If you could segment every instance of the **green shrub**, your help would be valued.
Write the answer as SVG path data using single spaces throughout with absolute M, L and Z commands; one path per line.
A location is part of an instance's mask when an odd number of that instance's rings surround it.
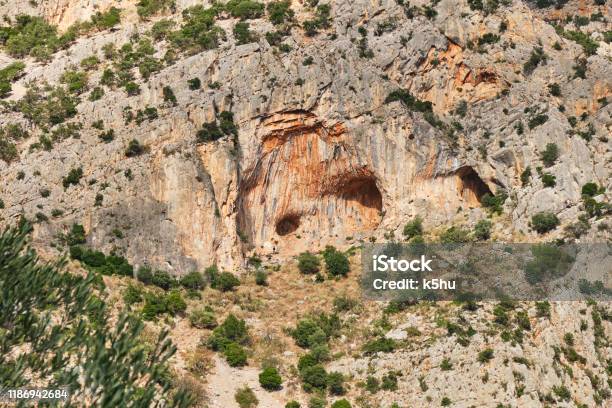
M 228 363 L 231 367 L 241 367 L 247 365 L 247 354 L 244 348 L 238 344 L 231 342 L 224 347 L 223 352 L 225 358 Z
M 91 55 L 91 56 L 85 58 L 81 60 L 80 65 L 81 67 L 87 71 L 92 70 L 96 68 L 100 62 L 99 58 L 95 55 Z
M 134 139 L 132 139 L 129 143 L 127 148 L 126 149 L 125 153 L 126 157 L 135 157 L 141 155 L 145 150 L 138 140 Z
M 240 285 L 240 280 L 234 275 L 228 272 L 224 272 L 217 274 L 211 282 L 211 288 L 219 290 L 224 292 L 231 291 L 236 287 Z
M 112 254 L 107 256 L 101 252 L 77 245 L 72 245 L 70 248 L 70 254 L 71 258 L 78 260 L 90 269 L 105 275 L 112 275 L 133 276 L 133 267 L 124 257 Z
M 17 146 L 11 141 L 15 140 L 26 139 L 29 135 L 20 125 L 14 124 L 10 124 L 5 126 L 0 126 L 0 159 L 8 163 L 16 159 L 19 155 L 17 151 Z
M 98 100 L 102 98 L 104 94 L 104 92 L 103 88 L 99 87 L 94 87 L 90 93 L 88 98 L 90 101 L 94 101 Z
M 585 279 L 579 279 L 578 282 L 579 289 L 581 293 L 591 296 L 593 295 L 604 294 L 608 293 L 609 291 L 601 280 L 596 280 L 598 281 L 591 282 Z
M 60 78 L 60 82 L 67 85 L 67 89 L 70 93 L 75 94 L 80 94 L 84 92 L 87 88 L 88 77 L 86 72 L 81 72 L 72 70 L 64 72 Z
M 248 265 L 253 267 L 257 269 L 261 268 L 263 262 L 262 262 L 261 258 L 256 255 L 249 257 L 247 261 Z
M 111 86 L 115 84 L 116 77 L 115 79 L 115 74 L 112 70 L 108 69 L 105 69 L 102 74 L 101 78 L 100 79 L 100 85 Z
M 404 227 L 403 231 L 403 235 L 408 239 L 410 239 L 416 236 L 419 236 L 423 234 L 423 230 L 422 221 L 421 217 L 417 216 L 412 220 L 407 223 Z
M 330 359 L 330 351 L 328 345 L 323 343 L 321 343 L 313 346 L 309 354 L 314 358 L 317 363 L 319 362 L 323 362 L 331 360 Z
M 398 374 L 395 372 L 391 371 L 382 377 L 381 386 L 382 390 L 393 391 L 397 391 L 398 387 L 398 377 L 397 379 Z
M 611 210 L 612 210 L 611 206 L 605 202 L 597 202 L 594 198 L 586 196 L 588 197 L 583 197 L 583 203 L 585 211 L 590 218 L 595 216 L 599 217 L 602 216 Z
M 144 299 L 145 299 L 145 303 L 142 310 L 142 315 L 145 320 L 154 320 L 158 315 L 163 314 L 167 312 L 167 305 L 165 296 L 162 294 L 158 294 L 150 292 L 145 294 Z
M 124 88 L 128 96 L 134 96 L 139 94 L 140 92 L 140 86 L 136 83 L 132 81 L 128 81 L 130 82 L 125 83 Z
M 169 9 L 174 9 L 175 5 L 174 0 L 140 0 L 137 4 L 137 12 L 140 17 L 146 19 L 146 18 L 154 15 Z
M 446 359 L 443 359 L 440 365 L 441 370 L 446 371 L 448 371 L 452 369 L 452 364 L 448 358 L 444 358 Z
M 285 408 L 301 408 L 301 404 L 300 406 L 299 402 L 293 400 L 293 401 L 288 402 L 285 406 Z
M 188 85 L 190 90 L 196 90 L 201 88 L 201 80 L 198 78 L 196 77 L 189 80 L 188 81 Z
M 137 270 L 136 277 L 140 282 L 141 282 L 148 285 L 152 283 L 153 277 L 152 269 L 147 266 L 142 266 Z
M 314 346 L 315 344 L 316 337 L 312 337 L 312 335 L 322 331 L 325 336 L 325 334 L 314 320 L 310 319 L 301 319 L 298 323 L 295 329 L 290 333 L 298 346 L 308 348 Z
M 599 43 L 595 40 L 591 39 L 590 34 L 583 33 L 582 31 L 567 31 L 560 29 L 556 30 L 564 37 L 581 45 L 586 55 L 594 55 L 599 47 Z
M 562 386 L 553 386 L 553 393 L 557 395 L 561 401 L 569 401 L 571 398 L 571 393 L 568 388 L 564 385 L 560 385 Z
M 130 284 L 126 287 L 126 288 L 123 293 L 123 297 L 124 301 L 127 305 L 131 305 L 135 303 L 142 301 L 142 290 L 138 287 L 134 285 Z
M 18 61 L 10 64 L 4 68 L 0 70 L 0 99 L 10 95 L 12 88 L 11 83 L 18 79 L 22 74 L 25 68 L 25 63 Z
M 258 18 L 262 16 L 264 11 L 264 4 L 255 1 L 249 0 L 230 0 L 226 3 L 225 8 L 232 16 L 236 18 L 240 18 L 241 20 Z
M 186 303 L 182 297 L 180 291 L 176 290 L 171 290 L 166 296 L 166 303 L 168 312 L 173 315 L 183 313 L 187 307 Z
M 497 194 L 493 195 L 489 193 L 485 193 L 481 198 L 481 203 L 484 207 L 488 209 L 491 214 L 501 214 L 503 211 L 503 205 L 507 198 L 507 194 L 504 190 L 500 190 Z
M 177 100 L 175 95 L 171 87 L 169 86 L 164 86 L 162 90 L 163 94 L 164 102 L 168 102 L 174 106 L 178 105 L 177 104 Z
M 238 319 L 235 315 L 230 314 L 221 325 L 214 329 L 212 334 L 208 340 L 208 346 L 215 351 L 224 350 L 226 345 L 232 342 L 239 344 L 246 344 L 249 339 L 246 323 L 244 320 Z
M 180 279 L 180 284 L 184 287 L 188 289 L 200 290 L 205 287 L 205 283 L 204 278 L 201 273 L 197 272 L 198 271 L 194 271 L 187 274 Z
M 266 286 L 268 285 L 267 278 L 267 273 L 263 270 L 257 270 L 255 273 L 255 281 L 257 285 L 262 286 Z
M 160 20 L 153 25 L 151 29 L 151 35 L 156 41 L 160 41 L 167 38 L 170 33 L 171 33 L 172 29 L 176 24 L 174 21 L 168 20 Z
M 294 12 L 291 8 L 291 4 L 289 0 L 283 0 L 279 1 L 274 1 L 267 4 L 267 8 L 269 19 L 274 25 L 280 25 L 286 22 L 293 20 L 294 16 Z
M 120 16 L 121 10 L 115 7 L 112 7 L 104 13 L 100 12 L 96 12 L 96 14 L 91 17 L 91 24 L 100 30 L 109 29 L 120 23 Z
M 206 9 L 202 5 L 198 5 L 185 9 L 183 13 L 184 24 L 180 29 L 169 34 L 169 40 L 177 49 L 181 49 L 188 54 L 192 55 L 207 50 L 213 49 L 217 47 L 221 38 L 225 37 L 224 31 L 215 25 L 215 18 L 218 12 L 218 8 L 214 7 Z
M 62 184 L 65 189 L 66 189 L 71 185 L 78 185 L 79 182 L 83 175 L 83 171 L 81 167 L 77 168 L 75 168 L 71 169 L 67 175 L 62 180 Z
M 79 224 L 73 224 L 70 231 L 67 235 L 65 240 L 69 246 L 78 245 L 86 243 L 86 237 L 85 230 L 83 226 Z
M 558 146 L 554 143 L 548 143 L 546 146 L 545 150 L 541 152 L 541 158 L 546 167 L 549 167 L 553 165 L 557 159 L 559 155 L 559 153 Z
M 236 45 L 242 45 L 258 41 L 257 40 L 257 36 L 253 32 L 249 30 L 249 23 L 240 21 L 236 23 L 233 30 L 234 37 L 236 41 Z
M 112 253 L 105 257 L 105 266 L 103 271 L 100 272 L 112 275 L 119 275 L 124 276 L 133 277 L 134 272 L 133 267 L 123 256 L 116 255 Z
M 238 130 L 234 122 L 233 117 L 233 113 L 228 111 L 222 111 L 219 115 L 219 127 L 222 133 L 226 135 L 238 135 Z
M 542 301 L 544 302 L 536 302 L 536 315 L 539 317 L 550 317 L 550 303 L 546 301 Z
M 306 367 L 299 373 L 304 384 L 304 388 L 308 391 L 315 390 L 325 390 L 327 386 L 327 373 L 324 367 L 319 364 L 314 365 Z
M 18 157 L 18 152 L 15 144 L 5 139 L 4 137 L 0 136 L 0 159 L 8 163 L 12 162 L 14 160 Z
M 532 245 L 531 252 L 534 259 L 525 264 L 524 271 L 526 279 L 529 283 L 534 284 L 546 280 L 557 278 L 566 274 L 569 270 L 575 259 L 560 248 L 554 245 L 544 244 Z
M 520 177 L 523 188 L 524 187 L 528 185 L 531 177 L 531 170 L 530 166 L 527 166 L 523 172 L 522 172 Z
M 37 221 L 40 222 L 44 222 L 48 221 L 48 217 L 45 214 L 41 212 L 37 212 L 35 215 Z
M 151 280 L 151 284 L 159 287 L 165 290 L 168 290 L 176 285 L 176 281 L 168 272 L 161 270 L 156 270 L 152 275 Z
M 34 84 L 29 84 L 24 97 L 17 101 L 14 107 L 17 111 L 22 113 L 26 119 L 39 126 L 51 126 L 59 124 L 72 117 L 77 113 L 76 107 L 79 101 L 77 97 L 69 94 L 63 87 L 45 87 L 43 91 Z
M 196 309 L 189 315 L 189 319 L 191 326 L 202 329 L 213 329 L 218 326 L 215 316 L 213 312 L 206 309 Z
M 280 44 L 282 43 L 284 34 L 282 32 L 278 31 L 273 31 L 275 32 L 267 32 L 265 35 L 266 40 L 269 44 L 271 46 L 276 46 L 287 45 L 285 44 Z
M 539 233 L 543 234 L 550 231 L 554 229 L 558 226 L 560 222 L 558 218 L 555 214 L 548 212 L 540 212 L 532 216 L 531 223 L 532 228 Z
M 94 206 L 101 206 L 103 201 L 103 194 L 99 193 L 95 196 Z
M 531 324 L 528 315 L 526 311 L 520 311 L 516 313 L 516 321 L 519 326 L 520 327 L 524 330 L 529 331 L 531 330 Z
M 256 397 L 253 391 L 249 387 L 245 385 L 244 387 L 237 390 L 235 394 L 235 399 L 238 404 L 240 408 L 249 408 L 256 407 L 259 402 Z
M 334 309 L 337 313 L 338 312 L 348 311 L 352 309 L 357 305 L 357 301 L 347 296 L 339 296 L 335 298 L 334 299 L 333 303 Z
M 475 225 L 474 232 L 474 236 L 479 240 L 487 240 L 490 238 L 492 225 L 491 221 L 487 220 L 481 220 Z
M 480 363 L 484 363 L 488 362 L 493 359 L 494 353 L 493 349 L 489 348 L 486 348 L 486 349 L 479 352 L 478 357 L 479 358 L 477 358 Z
M 268 367 L 263 370 L 259 375 L 259 382 L 262 387 L 267 390 L 271 391 L 280 389 L 282 385 L 282 379 L 276 368 L 272 367 Z
M 601 194 L 605 191 L 605 187 L 598 187 L 597 183 L 589 182 L 582 186 L 581 193 L 583 196 L 592 197 L 597 196 L 595 195 Z
M 548 115 L 544 114 L 538 114 L 529 119 L 528 124 L 529 129 L 533 129 L 547 122 L 549 118 L 548 119 Z
M 98 136 L 99 139 L 105 143 L 109 143 L 114 140 L 115 136 L 114 131 L 113 129 L 109 129 L 108 131 L 100 133 Z
M 523 67 L 523 71 L 526 75 L 530 75 L 540 64 L 545 64 L 548 58 L 548 56 L 544 53 L 543 48 L 539 47 L 535 47 L 532 51 L 529 59 L 525 63 Z
M 400 101 L 408 110 L 412 111 L 423 112 L 432 112 L 432 104 L 428 101 L 424 102 L 419 100 L 410 94 L 410 92 L 402 89 L 400 89 L 391 92 L 386 98 L 384 102 L 389 103 L 396 101 Z
M 331 408 L 350 408 L 352 407 L 350 403 L 345 399 L 335 401 L 332 405 Z
M 370 375 L 366 378 L 365 389 L 369 392 L 373 394 L 377 393 L 379 391 L 380 387 L 380 381 L 375 377 Z
M 312 396 L 309 400 L 308 404 L 308 408 L 325 408 L 327 404 L 326 400 L 325 400 L 324 396 Z M 313 388 L 306 387 L 304 387 L 310 390 Z
M 481 36 L 478 40 L 478 45 L 483 46 L 481 45 L 492 44 L 499 42 L 500 38 L 500 36 L 492 33 L 485 33 L 485 34 Z
M 341 373 L 337 372 L 333 372 L 328 374 L 327 379 L 327 384 L 329 391 L 331 395 L 344 395 L 346 391 L 344 385 L 344 377 Z
M 311 353 L 307 353 L 299 358 L 297 367 L 300 372 L 306 368 L 309 367 L 313 366 L 321 362 Z
M 386 353 L 394 351 L 397 345 L 395 340 L 388 338 L 382 337 L 371 341 L 365 344 L 362 349 L 365 355 L 370 355 L 381 352 Z
M 284 53 L 289 53 L 292 49 L 292 47 L 288 44 L 283 43 L 283 44 L 278 45 L 278 50 Z
M 322 4 L 317 6 L 314 19 L 304 21 L 302 25 L 306 36 L 311 37 L 317 34 L 319 29 L 329 28 L 330 24 L 330 15 L 331 9 L 330 5 L 326 4 Z
M 543 173 L 541 176 L 542 182 L 545 187 L 552 187 L 556 186 L 556 177 L 553 175 L 549 173 Z
M 350 264 L 347 256 L 343 253 L 330 246 L 328 246 L 324 252 L 323 257 L 326 264 L 326 269 L 329 275 L 334 276 L 346 276 L 350 270 Z
M 548 88 L 552 96 L 560 97 L 561 95 L 561 89 L 558 83 L 553 83 L 548 85 Z
M 66 45 L 75 38 L 74 32 L 69 30 L 63 36 L 58 36 L 57 28 L 49 24 L 41 17 L 30 16 L 21 14 L 15 17 L 15 22 L 9 27 L 0 27 L 0 41 L 5 47 L 8 54 L 16 58 L 22 58 L 29 55 L 39 60 L 48 60 L 52 54 L 62 47 Z
M 157 108 L 148 106 L 147 106 L 143 109 L 138 109 L 135 119 L 136 124 L 140 125 L 140 124 L 146 120 L 150 121 L 154 120 L 158 118 L 158 113 Z
M 469 231 L 460 227 L 452 226 L 440 235 L 440 243 L 465 243 L 470 241 L 469 235 Z
M 223 137 L 223 135 L 216 122 L 211 122 L 203 123 L 202 128 L 196 134 L 196 139 L 199 143 L 203 143 L 215 141 Z
M 298 268 L 302 274 L 314 274 L 318 272 L 320 267 L 320 262 L 316 255 L 309 252 L 302 252 L 298 257 Z
M 501 305 L 497 305 L 494 309 L 493 312 L 494 318 L 494 322 L 503 326 L 507 326 L 510 320 L 510 318 L 507 312 L 506 308 Z
M 321 313 L 322 314 L 312 316 L 302 319 L 297 323 L 296 328 L 291 331 L 291 335 L 300 347 L 311 348 L 320 345 L 325 344 L 328 340 L 339 332 L 341 325 L 338 315 L 334 314 L 328 315 Z

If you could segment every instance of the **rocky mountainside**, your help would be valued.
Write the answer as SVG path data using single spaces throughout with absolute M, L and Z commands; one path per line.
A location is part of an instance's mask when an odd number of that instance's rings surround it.
M 209 22 L 199 26 L 207 11 L 185 12 L 202 2 L 151 2 L 149 9 L 127 2 L 52 1 L 39 5 L 6 3 L 1 10 L 14 25 L 19 12 L 39 15 L 65 32 L 77 32 L 60 46 L 4 47 L 3 66 L 18 60 L 26 63 L 4 100 L 3 128 L 17 123 L 28 137 L 3 136 L 3 143 L 14 144 L 17 152 L 2 160 L 3 223 L 23 214 L 32 219 L 39 213 L 50 219 L 38 225 L 37 234 L 44 242 L 73 222 L 82 223 L 91 234 L 91 245 L 108 250 L 118 246 L 133 262 L 162 265 L 178 273 L 216 263 L 230 268 L 239 266 L 247 252 L 293 254 L 304 249 L 399 234 L 406 220 L 420 214 L 430 229 L 456 224 L 470 227 L 487 213 L 482 210 L 482 196 L 505 191 L 504 216 L 494 223 L 493 234 L 497 239 L 531 241 L 539 239 L 528 223 L 537 212 L 556 213 L 561 225 L 553 235 L 561 235 L 562 227 L 576 222 L 583 209 L 581 187 L 589 182 L 609 188 L 611 63 L 609 5 L 581 4 L 577 15 L 522 2 L 453 2 L 336 2 L 314 6 L 295 2 L 272 22 L 269 10 L 217 11 Z M 46 117 L 40 105 L 54 100 L 44 86 L 67 87 L 72 110 L 58 118 Z M 72 169 L 82 169 L 82 178 L 64 187 L 62 181 Z M 556 158 L 546 164 L 541 160 L 548 144 L 556 146 Z M 133 139 L 143 148 L 142 153 L 126 157 L 126 150 Z M 583 233 L 593 239 L 608 234 L 591 226 Z M 102 21 L 116 9 L 118 23 Z M 542 184 L 546 174 L 554 177 L 553 185 Z M 124 242 L 112 235 L 117 228 L 123 232 Z M 202 84 L 194 90 L 190 79 Z M 73 29 L 84 20 L 86 28 Z
M 0 187 L 0 226 L 13 225 L 22 217 L 34 222 L 34 245 L 49 257 L 65 253 L 64 242 L 74 225 L 83 225 L 87 247 L 122 256 L 135 267 L 148 266 L 179 276 L 214 265 L 248 278 L 254 264 L 295 272 L 292 257 L 307 250 L 315 252 L 331 245 L 344 249 L 364 243 L 403 240 L 406 222 L 422 219 L 420 238 L 433 242 L 446 234 L 462 240 L 610 242 L 612 103 L 612 5 L 606 0 L 446 0 L 230 1 L 226 3 L 190 0 L 5 0 L 0 3 Z M 548 321 L 532 304 L 523 307 L 533 325 L 533 337 L 524 348 L 515 341 L 502 343 L 503 351 L 495 370 L 483 372 L 487 347 L 499 340 L 489 326 L 494 307 L 484 307 L 466 317 L 457 305 L 423 307 L 408 317 L 387 314 L 380 305 L 343 315 L 367 334 L 345 333 L 332 347 L 339 355 L 329 365 L 354 382 L 348 396 L 362 398 L 363 406 L 437 406 L 451 400 L 455 406 L 543 406 L 591 406 L 608 403 L 610 382 L 609 313 L 597 305 L 555 305 Z M 253 285 L 238 294 L 214 299 L 214 309 L 242 313 L 260 341 L 289 337 L 249 296 L 260 296 L 291 319 L 300 319 L 307 310 L 328 309 L 343 284 L 325 281 L 320 298 L 279 281 L 266 290 Z M 232 405 L 234 389 L 216 389 L 224 376 L 233 375 L 256 387 L 253 368 L 234 369 L 217 359 L 207 392 L 211 408 Z M 365 340 L 385 330 L 387 338 L 406 343 L 416 332 L 428 334 L 404 349 L 374 359 L 359 352 Z M 411 371 L 400 379 L 399 390 L 366 393 L 369 372 Z M 307 401 L 297 382 L 274 397 L 257 389 L 262 406 L 281 406 L 292 398 Z M 197 332 L 182 318 L 173 334 L 180 348 L 193 349 Z M 456 348 L 458 336 L 452 337 L 449 321 L 479 332 L 467 348 Z M 587 325 L 579 342 L 582 365 L 561 338 L 583 324 Z M 286 365 L 297 364 L 298 348 L 271 347 Z M 439 367 L 449 357 L 459 372 Z M 466 379 L 448 386 L 451 376 Z M 179 370 L 189 365 L 179 358 Z

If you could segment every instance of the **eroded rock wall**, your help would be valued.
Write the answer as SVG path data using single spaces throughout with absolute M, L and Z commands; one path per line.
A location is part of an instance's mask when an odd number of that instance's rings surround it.
M 34 136 L 19 145 L 20 159 L 9 165 L 1 161 L 2 223 L 58 208 L 64 213 L 39 228 L 40 241 L 49 240 L 74 222 L 83 223 L 92 234 L 90 243 L 108 252 L 116 247 L 137 263 L 150 262 L 178 273 L 216 263 L 229 270 L 239 267 L 249 253 L 290 255 L 303 250 L 370 239 L 382 239 L 392 233 L 399 237 L 406 220 L 421 214 L 429 231 L 456 223 L 470 226 L 485 216 L 480 201 L 484 194 L 507 190 L 510 197 L 494 229 L 497 239 L 540 240 L 529 228 L 530 216 L 539 211 L 554 211 L 565 225 L 575 220 L 581 209 L 581 185 L 591 181 L 610 188 L 610 105 L 603 106 L 601 100 L 612 96 L 612 72 L 606 42 L 588 59 L 586 79 L 573 77 L 575 61 L 583 56 L 582 47 L 558 34 L 523 2 L 516 1 L 490 15 L 471 10 L 466 3 L 444 0 L 436 6 L 437 16 L 431 20 L 420 14 L 409 18 L 403 6 L 394 1 L 331 2 L 331 27 L 310 38 L 296 25 L 284 41 L 290 49 L 285 53 L 266 42 L 265 33 L 275 28 L 265 17 L 249 22 L 259 40 L 237 47 L 231 32 L 236 19 L 220 18 L 217 24 L 226 31 L 226 40 L 216 49 L 178 58 L 145 81 L 137 78 L 142 92 L 129 98 L 122 88 L 109 88 L 98 102 L 82 98 L 75 121 L 83 124 L 80 138 L 59 141 L 51 151 L 28 149 L 41 132 L 14 112 L 4 111 L 1 123 L 21 122 Z M 113 5 L 122 9 L 121 27 L 86 35 L 44 64 L 28 59 L 26 74 L 14 84 L 9 101 L 21 98 L 30 81 L 58 83 L 63 72 L 92 54 L 102 59 L 99 69 L 89 73 L 90 88 L 97 84 L 106 66 L 101 47 L 112 42 L 117 47 L 144 33 L 163 17 L 181 22 L 180 12 L 192 2 L 177 2 L 177 10 L 139 22 L 134 2 L 58 2 L 43 3 L 35 11 L 63 27 Z M 232 111 L 239 135 L 204 144 L 195 142 L 198 130 L 222 111 Z M 445 126 L 438 126 L 427 114 L 412 111 L 398 101 L 388 103 L 387 96 L 397 89 L 405 89 L 420 100 L 432 102 L 433 113 Z M 540 155 L 548 143 L 557 143 L 561 155 L 555 164 L 545 169 L 556 177 L 556 188 L 544 187 L 535 169 L 542 166 Z M 549 58 L 530 75 L 523 73 L 523 65 L 535 47 L 542 47 Z M 125 121 L 125 109 L 137 110 L 156 106 L 158 116 L 138 123 Z M 578 127 L 592 126 L 594 134 L 590 142 L 576 135 L 567 117 L 587 115 Z M 85 177 L 77 186 L 63 189 L 60 182 L 70 169 L 82 166 Z M 115 131 L 115 140 L 102 144 L 92 123 L 100 120 Z M 146 146 L 146 154 L 132 158 L 125 157 L 125 149 L 132 138 Z M 298 22 L 310 17 L 313 12 L 301 3 L 293 2 Z M 155 56 L 161 58 L 172 46 L 165 39 L 155 43 Z M 539 111 L 549 119 L 539 127 L 529 128 L 528 121 Z M 493 31 L 502 38 L 495 44 L 478 44 L 479 38 Z M 162 88 L 172 86 L 177 106 L 164 101 Z M 534 172 L 530 183 L 523 185 L 520 174 L 529 166 Z M 558 82 L 563 97 L 551 96 L 547 86 Z M 201 78 L 202 89 L 189 90 L 187 79 Z M 112 236 L 115 228 L 125 230 L 125 241 Z M 360 43 L 363 37 L 371 56 L 364 58 Z M 101 205 L 94 205 L 96 194 L 105 195 Z M 39 189 L 50 189 L 49 198 L 40 197 Z M 455 111 L 463 101 L 467 110 L 461 115 Z M 507 30 L 498 32 L 502 20 Z

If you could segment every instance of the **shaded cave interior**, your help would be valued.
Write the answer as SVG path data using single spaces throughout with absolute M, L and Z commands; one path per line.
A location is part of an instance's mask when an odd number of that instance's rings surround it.
M 491 190 L 474 169 L 470 166 L 466 166 L 459 168 L 456 172 L 456 176 L 458 177 L 459 191 L 464 200 L 473 205 L 480 205 L 483 197 L 486 194 L 493 194 Z
M 372 176 L 351 177 L 347 180 L 339 180 L 334 189 L 325 195 L 333 196 L 346 202 L 346 206 L 355 208 L 366 217 L 375 212 L 377 218 L 375 222 L 377 226 L 380 221 L 383 204 L 382 195 L 376 184 L 376 179 Z M 300 227 L 302 219 L 302 214 L 294 213 L 290 213 L 281 216 L 275 224 L 275 232 L 280 236 L 285 236 L 295 232 Z M 319 200 L 323 199 L 324 195 L 322 195 Z

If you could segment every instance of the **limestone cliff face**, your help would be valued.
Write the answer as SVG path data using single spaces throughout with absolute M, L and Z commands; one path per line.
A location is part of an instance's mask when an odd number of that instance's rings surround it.
M 611 106 L 602 103 L 612 92 L 609 46 L 602 39 L 597 54 L 588 57 L 586 79 L 574 78 L 573 67 L 584 52 L 578 44 L 562 37 L 523 2 L 517 1 L 490 14 L 473 11 L 463 2 L 443 0 L 436 6 L 436 18 L 409 17 L 405 7 L 394 1 L 331 1 L 331 27 L 310 38 L 296 25 L 284 41 L 290 49 L 283 53 L 263 36 L 274 28 L 266 18 L 249 21 L 259 40 L 236 47 L 231 31 L 236 19 L 221 17 L 217 23 L 228 34 L 219 48 L 175 59 L 145 81 L 136 76 L 142 92 L 129 98 L 122 88 L 108 88 L 100 101 L 81 100 L 74 122 L 82 122 L 81 138 L 59 141 L 51 151 L 27 150 L 36 137 L 19 142 L 20 159 L 9 164 L 0 161 L 0 194 L 5 204 L 0 217 L 3 224 L 23 213 L 29 216 L 59 208 L 64 213 L 36 227 L 41 242 L 75 222 L 84 223 L 96 248 L 123 250 L 137 264 L 148 262 L 178 273 L 216 263 L 230 270 L 239 267 L 248 253 L 292 255 L 303 250 L 400 234 L 404 222 L 419 214 L 430 231 L 457 223 L 471 226 L 486 214 L 479 203 L 485 193 L 509 192 L 504 213 L 495 223 L 494 233 L 498 239 L 539 240 L 528 226 L 530 217 L 538 211 L 556 212 L 564 225 L 574 221 L 581 210 L 581 185 L 593 181 L 610 189 L 610 154 Z M 196 2 L 177 2 L 176 12 L 139 22 L 133 1 L 48 1 L 31 10 L 63 28 L 113 6 L 122 8 L 122 24 L 116 28 L 84 36 L 44 65 L 28 58 L 26 74 L 15 83 L 9 100 L 19 100 L 31 80 L 58 83 L 63 71 L 96 54 L 103 62 L 89 74 L 90 88 L 97 85 L 104 68 L 112 65 L 103 58 L 102 46 L 111 43 L 120 47 L 164 17 L 181 23 L 180 12 Z M 229 136 L 210 143 L 196 143 L 196 132 L 223 111 L 232 111 L 239 133 L 235 140 Z M 386 103 L 388 94 L 401 88 L 423 101 L 430 101 L 441 126 L 422 112 L 411 112 L 399 101 Z M 548 143 L 557 143 L 561 157 L 545 170 L 556 177 L 556 188 L 544 187 L 535 169 L 542 166 L 540 154 Z M 549 58 L 529 75 L 522 70 L 534 47 L 542 47 Z M 124 121 L 126 109 L 134 112 L 148 106 L 157 108 L 158 116 L 138 123 Z M 62 189 L 61 180 L 70 169 L 81 166 L 85 176 L 78 186 Z M 101 143 L 91 123 L 100 120 L 116 133 L 113 142 Z M 591 142 L 578 136 L 567 118 L 587 113 L 577 128 L 593 128 Z M 128 159 L 123 152 L 133 138 L 148 148 L 146 154 Z M 4 111 L 1 123 L 21 122 L 37 137 L 41 132 L 14 112 Z M 299 2 L 292 2 L 298 23 L 312 16 L 313 11 Z M 161 58 L 172 46 L 165 39 L 155 43 L 155 57 Z M 164 101 L 162 89 L 167 85 L 173 88 L 177 106 Z M 540 112 L 549 120 L 530 129 L 528 122 Z M 497 43 L 478 42 L 486 32 L 501 36 Z M 201 78 L 202 89 L 189 90 L 187 79 Z M 562 97 L 551 96 L 547 86 L 558 82 Z M 520 175 L 530 165 L 532 180 L 524 185 Z M 609 23 L 594 23 L 592 32 L 610 30 Z M 127 238 L 118 241 L 111 232 L 119 227 Z M 95 195 L 104 194 L 102 203 L 94 207 Z M 51 190 L 48 199 L 39 196 L 42 188 Z M 593 229 L 590 238 L 606 235 Z M 455 112 L 465 102 L 464 114 Z M 12 61 L 4 54 L 0 61 Z

